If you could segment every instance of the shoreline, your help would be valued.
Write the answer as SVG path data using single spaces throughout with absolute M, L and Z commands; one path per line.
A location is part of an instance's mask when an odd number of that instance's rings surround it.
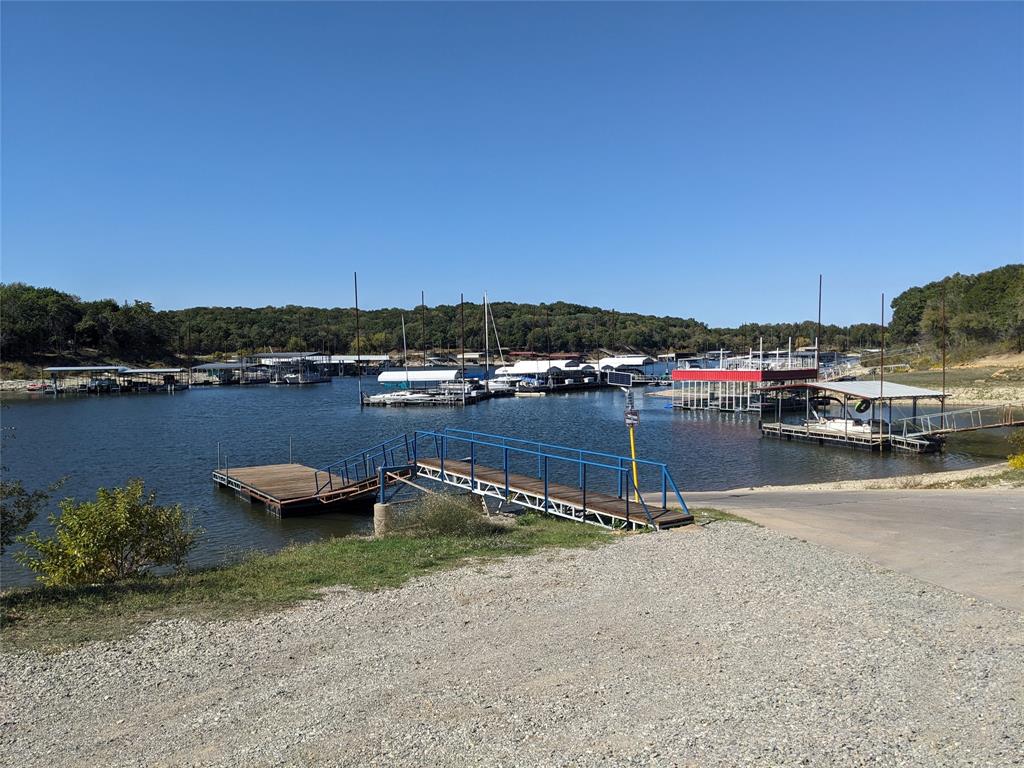
M 737 492 L 810 491 L 836 490 L 911 490 L 946 489 L 963 481 L 978 478 L 986 478 L 999 475 L 1010 470 L 1007 460 L 995 463 L 965 469 L 930 472 L 879 478 L 830 481 L 818 483 L 801 483 L 789 485 L 771 485 L 740 487 L 727 490 L 721 493 Z M 997 482 L 990 485 L 980 486 L 989 488 L 1016 487 L 1014 482 Z

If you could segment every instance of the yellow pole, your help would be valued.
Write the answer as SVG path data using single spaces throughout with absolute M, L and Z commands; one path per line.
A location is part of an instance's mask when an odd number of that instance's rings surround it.
M 634 427 L 631 423 L 629 429 L 633 475 L 634 483 L 635 502 L 640 502 L 638 487 L 638 467 L 636 461 L 636 453 L 635 444 Z

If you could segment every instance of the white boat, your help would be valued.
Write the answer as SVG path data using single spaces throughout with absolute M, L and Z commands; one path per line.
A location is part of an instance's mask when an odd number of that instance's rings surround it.
M 487 381 L 486 386 L 492 394 L 514 393 L 521 377 L 506 375 L 501 375 Z
M 289 373 L 284 375 L 283 379 L 285 384 L 292 385 L 300 385 L 322 383 L 329 381 L 329 379 L 314 371 L 308 370 L 295 373 Z
M 821 417 L 816 419 L 809 419 L 805 421 L 805 425 L 813 429 L 839 434 L 860 435 L 870 435 L 872 431 L 872 425 L 870 421 L 864 421 L 860 419 L 855 419 L 836 417 Z
M 378 394 L 366 397 L 366 403 L 371 404 L 396 405 L 412 405 L 431 402 L 433 397 L 430 393 L 407 390 L 392 392 Z

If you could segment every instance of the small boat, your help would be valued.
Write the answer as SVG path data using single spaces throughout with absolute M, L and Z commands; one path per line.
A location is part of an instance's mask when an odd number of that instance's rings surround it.
M 42 382 L 33 382 L 26 387 L 26 391 L 31 392 L 44 392 L 48 390 L 52 392 L 52 386 Z
M 308 370 L 295 373 L 284 374 L 284 383 L 290 385 L 301 385 L 323 383 L 327 383 L 329 379 L 314 371 Z
M 874 428 L 870 421 L 866 422 L 860 419 L 853 419 L 837 417 L 822 418 L 806 420 L 804 424 L 814 429 L 841 434 L 857 434 L 870 435 Z

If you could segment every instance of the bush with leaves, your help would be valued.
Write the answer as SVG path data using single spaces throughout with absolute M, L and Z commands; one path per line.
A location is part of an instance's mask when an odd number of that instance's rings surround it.
M 54 529 L 53 537 L 43 538 L 37 532 L 18 538 L 28 549 L 16 554 L 16 559 L 38 574 L 41 581 L 49 586 L 70 586 L 112 582 L 141 575 L 158 565 L 180 568 L 199 533 L 179 505 L 161 506 L 156 503 L 156 492 L 146 492 L 142 480 L 135 479 L 122 488 L 98 489 L 95 501 L 78 503 L 73 499 L 66 499 L 60 503 L 61 514 L 49 517 Z

